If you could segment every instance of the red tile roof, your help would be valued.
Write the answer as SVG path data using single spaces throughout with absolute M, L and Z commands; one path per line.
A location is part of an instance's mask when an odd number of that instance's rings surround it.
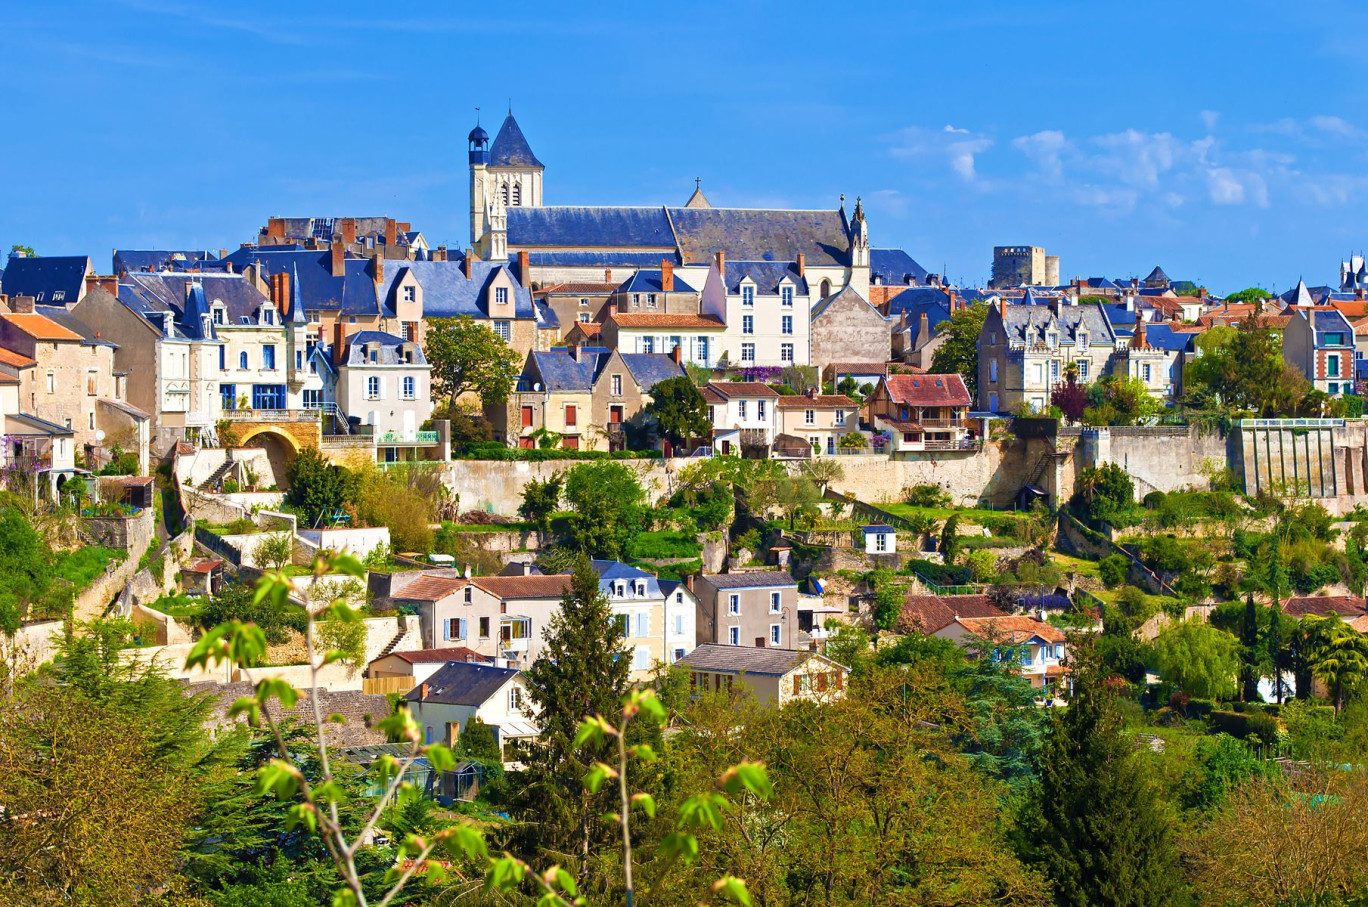
M 844 395 L 818 395 L 814 397 L 806 395 L 795 395 L 793 396 L 781 396 L 777 404 L 779 407 L 804 409 L 828 407 L 832 408 L 855 407 L 854 401 Z
M 502 599 L 537 598 L 557 598 L 570 589 L 571 578 L 567 573 L 556 575 L 502 576 L 475 577 L 470 581 L 475 585 Z
M 723 397 L 777 397 L 781 396 L 774 389 L 760 382 L 710 382 L 707 386 Z
M 417 663 L 421 664 L 442 663 L 453 661 L 488 663 L 494 661 L 491 657 L 483 655 L 467 647 L 457 646 L 458 647 L 437 648 L 409 651 L 396 651 L 391 654 L 412 664 Z
M 535 296 L 544 296 L 550 294 L 579 295 L 610 295 L 619 285 L 615 283 L 593 282 L 568 282 L 542 288 L 534 293 Z
M 36 361 L 28 357 L 4 348 L 0 348 L 0 364 L 22 369 L 32 367 L 36 365 Z
M 608 319 L 622 327 L 633 328 L 685 328 L 722 330 L 726 327 L 716 315 L 672 314 L 612 313 Z
M 953 623 L 956 617 L 1005 617 L 1006 613 L 996 607 L 986 595 L 958 595 L 944 596 L 908 594 L 897 622 L 897 629 L 899 633 L 917 632 L 931 634 Z
M 971 398 L 961 376 L 957 374 L 899 375 L 888 375 L 883 379 L 894 402 L 901 405 L 930 406 L 971 406 Z
M 1283 611 L 1290 615 L 1299 617 L 1308 616 L 1327 617 L 1333 615 L 1344 617 L 1357 617 L 1365 615 L 1365 599 L 1347 595 L 1337 596 L 1301 596 L 1288 598 L 1283 603 Z
M 469 581 L 460 577 L 424 575 L 401 587 L 393 597 L 398 599 L 435 602 L 445 598 L 466 585 Z
M 0 316 L 20 330 L 36 339 L 45 340 L 79 341 L 83 339 L 80 335 L 62 326 L 42 315 L 33 313 L 7 313 Z
M 957 622 L 972 634 L 982 639 L 1003 641 L 1009 643 L 1020 642 L 1034 636 L 1051 643 L 1063 642 L 1067 639 L 1063 632 L 1051 625 L 1032 617 L 1019 615 L 1000 617 L 989 617 L 959 618 Z

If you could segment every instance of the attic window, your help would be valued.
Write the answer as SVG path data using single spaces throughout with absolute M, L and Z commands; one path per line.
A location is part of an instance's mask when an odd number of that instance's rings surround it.
M 499 305 L 505 305 L 508 301 L 508 290 L 504 287 L 497 287 L 495 290 L 495 303 Z
M 936 386 L 939 387 L 943 387 L 943 383 L 941 379 L 937 379 L 936 382 Z
M 52 298 L 52 302 L 60 302 L 64 301 L 65 297 L 65 291 L 59 290 L 53 291 Z
M 240 316 L 240 324 L 245 325 L 249 325 L 252 323 L 249 316 Z

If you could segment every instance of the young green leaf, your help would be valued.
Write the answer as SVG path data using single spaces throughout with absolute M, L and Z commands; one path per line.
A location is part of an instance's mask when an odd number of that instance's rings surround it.
M 656 805 L 654 799 L 651 795 L 644 793 L 634 793 L 631 798 L 633 804 L 640 807 L 649 817 L 654 818 L 656 811 Z

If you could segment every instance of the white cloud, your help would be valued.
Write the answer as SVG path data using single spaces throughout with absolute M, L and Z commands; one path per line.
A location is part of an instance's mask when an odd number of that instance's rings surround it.
M 1210 197 L 1213 203 L 1220 205 L 1235 205 L 1243 203 L 1245 199 L 1245 190 L 1243 184 L 1237 179 L 1232 171 L 1224 168 L 1214 168 L 1208 171 Z
M 1308 122 L 1313 128 L 1324 133 L 1341 136 L 1355 136 L 1359 134 L 1360 130 L 1339 116 L 1312 116 Z
M 976 156 L 985 152 L 993 146 L 993 140 L 985 135 L 949 125 L 935 131 L 912 127 L 903 130 L 899 135 L 899 143 L 890 151 L 895 157 L 939 156 L 944 157 L 950 168 L 966 182 L 973 183 L 978 181 L 975 163 Z
M 1216 129 L 1220 116 L 1219 112 L 1212 110 L 1202 110 L 1199 115 L 1207 131 L 1211 132 Z
M 1063 165 L 1061 155 L 1070 146 L 1062 130 L 1044 130 L 1033 134 L 1016 138 L 1011 143 L 1012 147 L 1022 152 L 1037 168 L 1043 176 L 1052 181 L 1061 180 L 1063 173 Z
M 1150 189 L 1158 188 L 1160 177 L 1169 172 L 1186 146 L 1168 133 L 1147 134 L 1134 129 L 1130 129 L 1123 132 L 1095 137 L 1090 142 L 1103 150 L 1103 154 L 1096 156 L 1094 163 L 1101 171 L 1114 173 L 1123 183 Z

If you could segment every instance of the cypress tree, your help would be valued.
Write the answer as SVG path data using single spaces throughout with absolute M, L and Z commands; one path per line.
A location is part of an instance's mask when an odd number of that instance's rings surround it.
M 1242 655 L 1244 663 L 1242 671 L 1242 700 L 1246 702 L 1256 701 L 1259 697 L 1258 692 L 1258 666 L 1260 661 L 1257 605 L 1251 592 L 1247 597 L 1244 618 L 1241 630 Z
M 1276 701 L 1281 705 L 1284 699 L 1283 672 L 1287 662 L 1287 654 L 1282 636 L 1282 623 L 1283 611 L 1281 601 L 1282 591 L 1286 586 L 1287 581 L 1286 568 L 1283 562 L 1280 542 L 1275 535 L 1269 554 L 1269 588 L 1272 610 L 1267 641 L 1269 654 L 1274 673 L 1274 684 Z
M 1171 820 L 1143 770 L 1133 741 L 1123 734 L 1114 692 L 1096 654 L 1075 647 L 1074 685 L 1067 708 L 1053 713 L 1052 724 L 1041 758 L 1040 781 L 1028 799 L 1019 829 L 1023 858 L 1039 867 L 1053 881 L 1055 902 L 1062 907 L 1166 907 L 1179 898 L 1181 876 Z

